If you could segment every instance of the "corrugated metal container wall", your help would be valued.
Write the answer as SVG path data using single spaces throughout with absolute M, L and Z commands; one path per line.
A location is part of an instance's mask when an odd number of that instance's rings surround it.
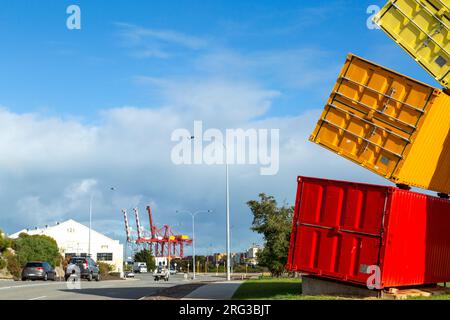
M 303 177 L 299 177 L 291 239 L 287 268 L 290 270 L 358 284 L 365 285 L 369 277 L 367 271 L 369 266 L 379 266 L 381 273 L 381 288 L 437 283 L 450 281 L 450 201 L 421 194 L 390 187 Z
M 450 36 L 449 32 L 450 22 L 450 0 L 390 0 L 373 20 L 397 43 L 437 80 L 445 87 L 449 87 L 450 75 Z
M 450 97 L 437 89 L 366 60 L 350 54 L 346 61 L 316 128 L 312 134 L 310 140 L 398 184 L 404 184 L 444 193 L 450 193 L 450 136 Z

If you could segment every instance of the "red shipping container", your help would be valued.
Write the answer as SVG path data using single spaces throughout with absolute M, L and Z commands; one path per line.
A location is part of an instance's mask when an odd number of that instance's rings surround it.
M 422 194 L 391 187 L 304 177 L 299 177 L 287 269 L 308 274 L 362 285 L 366 285 L 370 275 L 372 281 L 374 273 L 370 266 L 378 268 L 380 277 L 379 288 L 406 286 L 450 282 L 450 201 Z

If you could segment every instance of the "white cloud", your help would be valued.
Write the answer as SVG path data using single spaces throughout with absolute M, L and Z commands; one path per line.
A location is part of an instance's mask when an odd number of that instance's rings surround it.
M 148 48 L 144 48 L 141 50 L 135 51 L 132 55 L 137 58 L 152 58 L 167 59 L 171 57 L 171 54 L 162 50 L 163 49 L 154 48 L 150 48 L 146 47 Z
M 267 177 L 259 176 L 259 166 L 234 166 L 230 167 L 231 211 L 235 245 L 243 249 L 258 237 L 249 231 L 252 216 L 244 203 L 262 192 L 276 195 L 280 202 L 286 200 L 292 204 L 295 193 L 297 175 L 310 175 L 361 181 L 382 181 L 364 170 L 308 142 L 308 138 L 321 110 L 313 110 L 294 117 L 276 118 L 271 117 L 257 118 L 266 113 L 278 93 L 249 84 L 221 82 L 197 82 L 193 84 L 168 80 L 162 89 L 165 93 L 165 106 L 151 109 L 125 107 L 102 111 L 99 125 L 93 126 L 70 120 L 43 117 L 36 114 L 17 114 L 5 109 L 0 110 L 0 147 L 3 151 L 0 160 L 0 165 L 3 169 L 0 202 L 3 208 L 0 217 L 0 225 L 11 233 L 21 228 L 53 223 L 58 220 L 74 218 L 87 223 L 90 193 L 94 193 L 94 226 L 102 232 L 118 235 L 124 234 L 120 209 L 140 206 L 143 225 L 148 226 L 144 209 L 147 204 L 153 203 L 155 218 L 159 224 L 171 224 L 181 232 L 190 233 L 190 219 L 175 214 L 176 209 L 213 209 L 215 213 L 204 217 L 198 223 L 199 237 L 203 237 L 198 250 L 206 250 L 211 242 L 216 248 L 224 243 L 224 168 L 220 166 L 174 166 L 169 159 L 173 144 L 170 140 L 171 131 L 180 127 L 192 130 L 193 120 L 203 120 L 206 127 L 229 128 L 280 128 L 280 172 L 277 176 Z M 116 191 L 109 190 L 112 185 Z
M 78 198 L 93 194 L 93 190 L 96 185 L 97 185 L 97 181 L 94 179 L 85 179 L 79 182 L 75 183 L 74 183 L 67 187 L 64 193 L 66 198 L 73 199 L 78 199 Z
M 327 83 L 335 80 L 341 67 L 342 59 L 338 59 L 325 50 L 313 47 L 303 47 L 294 49 L 257 51 L 240 53 L 232 50 L 224 50 L 222 47 L 217 50 L 212 50 L 198 57 L 195 64 L 198 69 L 209 74 L 217 74 L 226 75 L 229 77 L 239 77 L 243 78 L 248 77 L 260 79 L 267 79 L 274 83 L 278 83 L 279 87 L 300 89 L 311 88 L 318 86 L 322 87 L 324 83 Z
M 118 23 L 119 31 L 125 45 L 133 57 L 140 58 L 148 58 L 171 59 L 171 63 L 177 64 L 182 61 L 183 80 L 187 89 L 191 86 L 195 86 L 198 79 L 212 79 L 217 82 L 223 79 L 244 83 L 252 83 L 256 78 L 259 83 L 270 84 L 272 88 L 280 89 L 311 90 L 317 92 L 322 92 L 324 85 L 333 83 L 341 67 L 344 56 L 338 57 L 327 50 L 310 45 L 282 49 L 260 50 L 236 50 L 225 47 L 217 40 L 191 36 L 171 30 L 159 30 L 123 23 Z M 163 85 L 160 79 L 143 76 L 138 76 L 134 78 L 138 82 L 152 82 L 156 85 Z M 190 79 L 186 79 L 185 75 L 188 69 L 194 76 Z M 177 71 L 173 71 L 172 77 L 177 77 Z M 324 8 L 310 8 L 314 10 L 320 11 Z M 187 54 L 185 49 L 195 51 Z
M 197 50 L 203 49 L 208 45 L 208 41 L 202 38 L 189 35 L 171 30 L 166 30 L 146 28 L 126 23 L 116 23 L 116 25 L 119 29 L 119 34 L 122 39 L 122 44 L 132 49 L 132 56 L 139 58 L 155 58 L 166 59 L 172 56 L 172 47 L 177 47 L 178 49 Z
M 96 132 L 97 128 L 84 126 L 80 123 L 72 120 L 67 121 L 57 118 L 44 118 L 37 114 L 16 114 L 4 109 L 0 109 L 0 126 L 2 134 L 0 136 L 0 145 L 3 155 L 0 159 L 0 166 L 6 170 L 19 174 L 30 169 L 30 166 L 38 164 L 50 171 L 57 170 L 59 166 L 85 160 L 86 151 L 95 143 Z M 13 145 L 12 141 L 20 142 L 22 144 Z M 53 166 L 47 166 L 50 160 Z M 52 158 L 49 159 L 50 154 Z
M 171 74 L 163 78 L 143 75 L 133 78 L 145 90 L 155 89 L 161 103 L 151 108 L 125 106 L 101 111 L 95 125 L 84 124 L 80 121 L 32 114 L 17 114 L 5 108 L 0 109 L 0 205 L 0 226 L 10 233 L 25 227 L 31 227 L 71 218 L 87 223 L 90 194 L 94 194 L 94 228 L 107 234 L 124 236 L 124 228 L 120 209 L 139 206 L 143 223 L 148 229 L 144 208 L 151 203 L 158 225 L 169 224 L 182 233 L 191 233 L 190 217 L 177 215 L 175 211 L 181 209 L 194 210 L 211 209 L 215 212 L 197 221 L 198 252 L 209 250 L 209 243 L 217 250 L 224 244 L 225 178 L 223 166 L 177 166 L 171 163 L 170 154 L 174 144 L 170 139 L 172 131 L 179 128 L 192 129 L 194 120 L 203 120 L 204 130 L 211 128 L 224 129 L 251 128 L 280 129 L 280 170 L 277 176 L 260 176 L 260 166 L 230 166 L 231 211 L 233 230 L 233 249 L 243 249 L 259 238 L 249 231 L 252 218 L 245 201 L 256 199 L 260 191 L 275 195 L 280 202 L 286 201 L 292 204 L 295 196 L 297 174 L 371 182 L 386 182 L 380 178 L 307 141 L 320 113 L 320 106 L 305 105 L 305 101 L 298 101 L 300 111 L 291 117 L 274 117 L 271 112 L 274 104 L 285 97 L 285 88 L 304 90 L 308 96 L 315 90 L 323 90 L 323 83 L 334 81 L 340 66 L 325 52 L 312 48 L 243 53 L 215 47 L 206 40 L 167 30 L 155 30 L 120 24 L 124 43 L 135 56 L 170 59 L 182 49 L 196 51 L 193 60 L 184 61 L 195 71 L 189 75 Z
M 258 85 L 247 82 L 237 81 L 233 82 L 219 79 L 210 79 L 206 78 L 202 80 L 192 78 L 174 79 L 169 80 L 140 77 L 140 82 L 143 83 L 147 82 L 151 85 L 157 86 L 165 104 L 169 105 L 174 108 L 178 114 L 183 114 L 191 119 L 198 115 L 199 120 L 206 122 L 211 126 L 220 127 L 240 124 L 248 120 L 265 114 L 270 108 L 274 99 L 280 96 L 281 92 L 260 88 Z

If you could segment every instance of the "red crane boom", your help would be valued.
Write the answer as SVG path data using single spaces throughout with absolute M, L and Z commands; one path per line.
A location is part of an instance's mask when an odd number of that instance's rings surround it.
M 148 212 L 150 228 L 151 236 L 153 238 L 155 238 L 156 232 L 156 228 L 153 223 L 152 211 L 150 206 L 147 206 L 146 208 Z

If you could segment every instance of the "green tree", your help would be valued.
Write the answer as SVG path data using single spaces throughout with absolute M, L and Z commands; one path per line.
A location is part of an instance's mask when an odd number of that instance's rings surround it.
M 31 236 L 23 233 L 13 242 L 13 249 L 14 249 L 20 266 L 22 267 L 29 261 L 46 261 L 54 267 L 60 265 L 61 258 L 56 241 L 52 238 L 44 235 L 35 235 Z
M 134 257 L 134 261 L 137 262 L 145 262 L 148 270 L 156 268 L 155 267 L 155 260 L 150 250 L 144 249 L 135 254 Z
M 189 262 L 190 266 L 190 272 L 192 269 L 192 261 L 190 260 L 183 259 L 177 258 L 175 258 L 171 260 L 171 264 L 173 265 L 177 264 L 176 269 L 179 270 L 180 270 L 180 267 L 185 273 L 187 270 L 187 266 Z
M 253 214 L 252 230 L 262 235 L 265 242 L 264 249 L 258 253 L 258 261 L 260 266 L 264 266 L 268 268 L 272 275 L 277 277 L 281 276 L 285 269 L 289 248 L 292 221 L 294 208 L 284 205 L 279 208 L 274 197 L 261 193 L 259 196 L 259 201 L 255 200 L 248 201 L 247 203 Z

